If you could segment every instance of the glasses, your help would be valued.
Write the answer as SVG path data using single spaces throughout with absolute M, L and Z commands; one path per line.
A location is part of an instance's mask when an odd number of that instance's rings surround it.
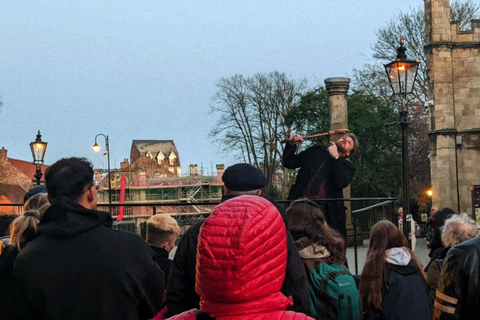
M 291 202 L 289 208 L 291 208 L 300 203 L 304 203 L 317 208 L 323 211 L 324 209 L 325 211 L 325 206 L 317 203 L 306 198 L 300 198 L 302 199 L 298 199 Z

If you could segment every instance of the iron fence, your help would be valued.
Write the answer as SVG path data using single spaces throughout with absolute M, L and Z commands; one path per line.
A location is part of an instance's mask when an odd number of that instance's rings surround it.
M 219 204 L 219 201 L 190 202 L 186 201 L 177 201 L 179 202 L 137 203 L 112 204 L 104 203 L 98 204 L 98 210 L 109 211 L 109 207 L 112 207 L 113 218 L 116 218 L 123 206 L 124 216 L 121 222 L 114 222 L 113 228 L 136 233 L 145 238 L 145 222 L 151 216 L 157 214 L 168 214 L 175 218 L 183 231 L 198 221 L 206 219 L 212 213 L 215 206 Z M 395 222 L 394 205 L 395 198 L 337 198 L 331 199 L 311 200 L 320 204 L 332 201 L 343 201 L 351 204 L 351 219 L 353 227 L 353 244 L 355 252 L 355 270 L 358 275 L 357 244 L 357 237 L 368 238 L 370 230 L 376 222 L 385 219 Z M 7 222 L 13 216 L 22 214 L 23 209 L 22 204 L 11 204 L 0 203 L 0 230 L 3 221 Z M 279 207 L 285 209 L 293 200 L 278 200 Z M 9 218 L 1 219 L 2 215 Z

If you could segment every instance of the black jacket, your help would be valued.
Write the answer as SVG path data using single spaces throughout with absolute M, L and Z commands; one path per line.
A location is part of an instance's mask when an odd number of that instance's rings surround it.
M 111 229 L 112 221 L 109 213 L 87 209 L 74 201 L 64 197 L 58 197 L 50 208 L 45 213 L 38 227 L 40 236 L 28 244 L 18 255 L 13 271 L 22 285 L 27 290 L 28 298 L 27 304 L 32 307 L 32 319 L 150 319 L 160 310 L 164 289 L 164 274 L 155 262 L 154 253 L 138 235 Z
M 19 252 L 18 248 L 15 246 L 7 245 L 2 248 L 0 256 L 0 309 L 1 319 L 4 320 L 24 319 L 27 315 L 24 304 L 24 291 L 19 286 L 13 274 L 13 268 L 15 260 Z
M 368 312 L 368 316 L 363 318 L 370 320 L 374 319 L 397 320 L 428 320 L 432 319 L 432 302 L 429 294 L 427 285 L 421 274 L 419 269 L 412 259 L 409 264 L 404 266 L 389 264 L 387 275 L 386 284 L 383 288 L 382 293 L 382 311 Z
M 462 243 L 450 249 L 444 261 L 435 300 L 434 309 L 434 319 L 479 319 L 480 311 L 480 238 L 476 238 Z
M 160 268 L 165 274 L 165 287 L 167 284 L 168 278 L 170 274 L 171 268 L 173 262 L 169 258 L 169 252 L 165 249 L 153 246 L 149 247 L 155 252 L 156 260 L 157 264 Z
M 334 159 L 329 155 L 326 147 L 322 146 L 314 146 L 295 155 L 296 148 L 296 144 L 286 143 L 283 156 L 283 166 L 290 169 L 300 168 L 295 184 L 291 188 L 288 198 L 293 200 L 304 197 L 304 194 L 312 178 L 317 172 L 321 163 L 325 161 L 325 165 L 321 172 L 317 177 L 317 181 L 312 182 L 312 185 L 318 185 L 325 180 L 325 198 L 343 198 L 343 189 L 351 183 L 355 173 L 355 169 L 352 163 L 344 158 Z M 330 201 L 326 203 L 327 209 L 327 214 L 326 219 L 328 224 L 342 234 L 346 238 L 346 220 L 345 207 L 342 201 Z
M 199 221 L 193 225 L 184 234 L 177 248 L 174 259 L 167 288 L 167 308 L 174 314 L 178 314 L 191 309 L 199 307 L 199 297 L 195 291 L 196 261 L 198 238 L 203 221 Z M 288 249 L 286 276 L 281 291 L 287 296 L 293 296 L 294 305 L 289 310 L 306 313 L 309 313 L 309 304 L 308 279 L 302 262 L 298 253 L 295 242 L 289 232 L 287 232 L 287 251 Z M 222 198 L 223 201 L 234 197 L 230 196 Z

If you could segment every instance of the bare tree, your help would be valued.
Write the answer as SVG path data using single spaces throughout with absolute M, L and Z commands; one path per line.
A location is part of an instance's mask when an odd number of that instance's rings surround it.
M 267 192 L 272 192 L 275 186 L 283 189 L 290 181 L 290 176 L 285 174 L 281 165 L 281 158 L 283 150 L 280 141 L 291 133 L 292 129 L 285 119 L 298 102 L 301 93 L 305 92 L 306 80 L 297 81 L 290 78 L 284 73 L 275 71 L 267 74 L 258 73 L 251 77 L 246 78 L 241 75 L 235 75 L 230 78 L 222 78 L 217 85 L 219 89 L 214 98 L 215 104 L 212 108 L 212 112 L 220 114 L 220 118 L 209 134 L 221 145 L 221 150 L 227 154 L 233 153 L 240 159 L 262 169 L 268 178 Z
M 377 40 L 371 47 L 373 53 L 372 57 L 373 63 L 367 64 L 360 70 L 354 70 L 354 84 L 357 89 L 374 94 L 387 100 L 391 94 L 391 90 L 383 66 L 384 63 L 394 60 L 396 55 L 396 50 L 399 46 L 400 38 L 404 38 L 407 50 L 407 54 L 410 59 L 418 59 L 420 62 L 415 89 L 415 100 L 425 101 L 429 94 L 426 70 L 426 56 L 424 51 L 425 41 L 425 16 L 423 7 L 413 7 L 407 12 L 401 12 L 397 15 L 393 17 L 387 25 L 376 32 Z M 471 20 L 480 18 L 480 6 L 479 1 L 469 0 L 451 2 L 451 21 L 458 21 L 462 30 L 468 29 L 471 25 Z

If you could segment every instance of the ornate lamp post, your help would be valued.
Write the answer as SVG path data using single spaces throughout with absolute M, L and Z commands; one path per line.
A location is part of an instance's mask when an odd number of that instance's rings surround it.
M 30 148 L 32 153 L 33 159 L 33 163 L 36 164 L 36 172 L 34 176 L 36 178 L 37 186 L 40 185 L 40 180 L 43 175 L 41 171 L 41 166 L 44 162 L 44 157 L 46 150 L 47 144 L 48 143 L 41 140 L 41 133 L 39 129 L 36 138 L 36 140 L 30 143 Z
M 409 98 L 413 97 L 413 91 L 415 83 L 419 62 L 418 60 L 408 60 L 405 53 L 406 51 L 403 38 L 400 41 L 400 46 L 397 50 L 397 55 L 395 60 L 385 65 L 385 69 L 391 86 L 393 91 L 392 100 L 400 99 L 400 118 L 398 122 L 401 128 L 402 138 L 402 175 L 403 197 L 403 208 L 404 212 L 403 219 L 403 233 L 408 237 L 409 231 L 406 226 L 405 220 L 409 213 L 410 214 L 409 188 L 408 175 L 409 177 L 408 158 L 408 142 L 406 132 L 409 124 L 408 115 L 407 102 Z
M 95 142 L 93 146 L 92 147 L 95 152 L 97 152 L 101 150 L 100 146 L 97 142 L 97 137 L 99 136 L 103 136 L 105 140 L 105 147 L 106 147 L 104 155 L 106 154 L 107 155 L 108 175 L 108 187 L 109 205 L 110 203 L 109 209 L 110 215 L 111 213 L 112 196 L 111 183 L 111 179 L 110 162 L 109 141 L 108 135 L 101 134 L 97 134 L 95 137 Z

